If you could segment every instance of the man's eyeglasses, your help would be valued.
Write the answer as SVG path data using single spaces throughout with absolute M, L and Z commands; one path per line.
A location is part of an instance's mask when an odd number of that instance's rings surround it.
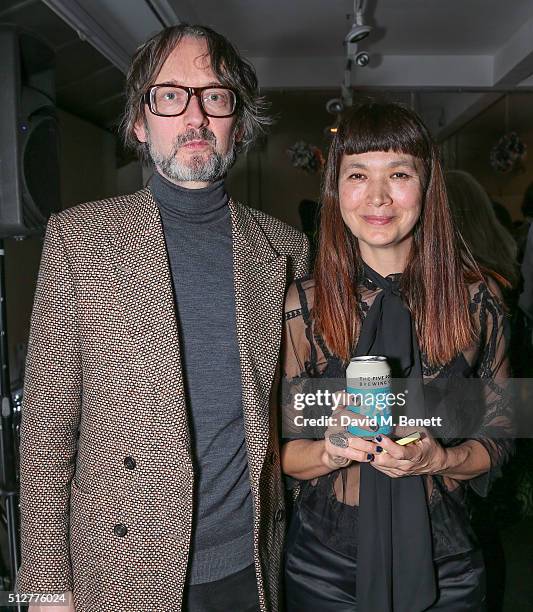
M 237 103 L 237 97 L 234 91 L 228 88 L 215 86 L 201 87 L 188 87 L 169 84 L 157 84 L 150 87 L 143 97 L 143 101 L 148 105 L 151 112 L 156 115 L 163 116 L 179 116 L 185 112 L 192 96 L 197 96 L 201 109 L 205 115 L 219 118 L 233 116 Z

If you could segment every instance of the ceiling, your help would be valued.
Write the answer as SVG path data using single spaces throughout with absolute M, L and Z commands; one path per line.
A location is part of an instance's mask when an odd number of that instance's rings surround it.
M 367 22 L 378 28 L 377 36 L 372 36 L 366 47 L 383 54 L 417 55 L 428 54 L 458 55 L 469 54 L 493 54 L 518 30 L 523 23 L 533 17 L 533 7 L 530 0 L 515 0 L 505 3 L 500 0 L 368 0 L 365 14 Z M 202 0 L 195 2 L 188 0 L 168 0 L 180 19 L 196 21 L 213 26 L 229 37 L 245 53 L 251 57 L 294 57 L 343 55 L 342 41 L 352 22 L 353 0 L 225 0 Z
M 108 129 L 115 128 L 123 105 L 124 73 L 137 45 L 164 26 L 185 21 L 209 25 L 227 36 L 256 67 L 263 90 L 337 90 L 343 78 L 345 52 L 342 42 L 352 22 L 353 0 L 347 0 L 120 0 L 1 0 L 0 22 L 15 23 L 41 36 L 55 49 L 57 58 L 57 100 L 59 106 Z M 359 46 L 372 56 L 369 66 L 352 70 L 352 84 L 359 89 L 417 92 L 412 99 L 435 133 L 442 139 L 492 104 L 507 91 L 533 92 L 533 4 L 532 0 L 420 0 L 368 0 L 364 18 L 374 27 L 370 36 Z

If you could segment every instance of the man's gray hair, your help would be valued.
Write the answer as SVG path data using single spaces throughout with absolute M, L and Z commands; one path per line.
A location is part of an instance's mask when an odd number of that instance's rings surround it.
M 247 148 L 273 122 L 266 112 L 268 105 L 259 92 L 256 74 L 252 65 L 240 55 L 233 45 L 223 36 L 208 27 L 197 25 L 180 24 L 166 28 L 140 46 L 133 57 L 126 81 L 126 106 L 121 125 L 121 131 L 126 145 L 136 151 L 142 161 L 150 160 L 148 145 L 137 140 L 134 129 L 136 124 L 145 120 L 143 97 L 156 78 L 168 57 L 183 38 L 188 37 L 205 39 L 212 69 L 222 85 L 234 89 L 237 95 L 237 105 L 236 110 L 237 124 L 236 128 L 241 136 L 238 146 L 241 150 Z

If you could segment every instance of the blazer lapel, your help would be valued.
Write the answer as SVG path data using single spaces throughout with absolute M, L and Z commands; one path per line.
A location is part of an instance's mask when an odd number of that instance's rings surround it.
M 232 220 L 234 277 L 236 304 L 236 323 L 240 357 L 245 432 L 249 457 L 250 475 L 253 481 L 258 482 L 272 427 L 269 411 L 269 398 L 278 360 L 281 339 L 283 304 L 285 291 L 287 258 L 274 250 L 261 227 L 247 207 L 230 200 L 230 207 Z
M 172 281 L 162 225 L 156 203 L 149 189 L 144 189 L 131 196 L 112 241 L 118 297 L 122 305 L 127 332 L 136 353 L 132 366 L 142 395 L 151 399 L 152 411 L 150 415 L 140 416 L 140 426 L 147 424 L 142 419 L 150 418 L 156 429 L 173 430 L 177 447 L 165 449 L 168 454 L 176 452 L 175 460 L 180 462 L 180 467 L 192 472 L 188 422 L 180 355 L 180 345 Z

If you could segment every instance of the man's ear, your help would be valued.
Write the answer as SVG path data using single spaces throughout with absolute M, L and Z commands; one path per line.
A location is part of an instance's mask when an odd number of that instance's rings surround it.
M 244 137 L 245 130 L 244 129 L 244 125 L 240 124 L 236 126 L 235 135 L 235 142 L 237 143 L 241 143 Z
M 141 118 L 135 123 L 134 128 L 134 132 L 136 136 L 138 141 L 142 143 L 146 143 L 148 139 L 147 134 L 146 124 L 144 118 Z

